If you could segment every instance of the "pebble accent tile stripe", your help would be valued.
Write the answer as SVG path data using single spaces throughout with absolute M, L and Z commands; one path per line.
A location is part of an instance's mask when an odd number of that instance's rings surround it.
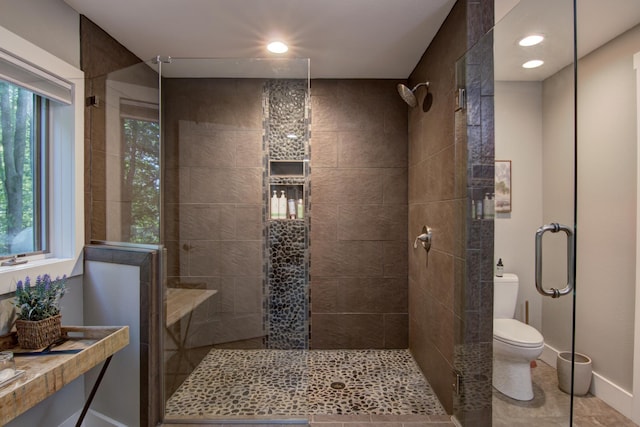
M 265 343 L 266 349 L 291 350 L 301 350 L 309 347 L 309 308 L 308 221 L 267 221 L 266 240 L 267 279 L 265 283 L 265 323 L 267 330 Z M 265 193 L 265 206 L 269 206 L 272 191 L 286 189 L 288 197 L 302 198 L 308 209 L 309 203 L 309 166 L 304 160 L 308 157 L 308 105 L 309 89 L 307 80 L 267 80 L 263 94 L 266 159 L 265 171 L 269 171 L 267 186 Z M 272 166 L 277 165 L 277 161 L 286 161 L 301 165 L 302 176 L 272 176 Z
M 304 417 L 317 414 L 332 415 L 427 415 L 432 416 L 447 415 L 432 389 L 424 378 L 408 350 L 229 350 L 213 349 L 169 399 L 166 406 L 166 417 L 171 418 L 199 420 L 224 416 L 283 417 L 299 416 Z M 344 383 L 344 388 L 332 388 L 331 383 Z
M 307 103 L 308 89 L 306 80 L 269 80 L 266 86 L 268 93 L 267 132 L 269 143 L 269 152 L 270 160 L 304 160 L 306 151 L 306 139 L 308 127 L 305 108 Z M 291 135 L 297 136 L 292 140 Z
M 268 223 L 269 261 L 268 280 L 269 288 L 267 293 L 268 325 L 269 332 L 266 337 L 266 345 L 268 349 L 302 350 L 309 346 L 308 311 L 309 313 L 306 267 L 306 237 L 307 233 L 305 223 L 300 221 L 272 221 Z

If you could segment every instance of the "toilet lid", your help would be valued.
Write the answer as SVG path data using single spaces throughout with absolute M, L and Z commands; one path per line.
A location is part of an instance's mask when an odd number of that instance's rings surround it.
M 514 319 L 493 319 L 493 334 L 494 338 L 505 343 L 521 347 L 540 347 L 544 342 L 542 335 L 537 330 L 531 326 Z

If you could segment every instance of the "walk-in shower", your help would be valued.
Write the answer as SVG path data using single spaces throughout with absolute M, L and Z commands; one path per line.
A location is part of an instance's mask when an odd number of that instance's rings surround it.
M 151 210 L 128 204 L 128 191 L 113 191 L 113 214 L 107 215 L 104 233 L 120 241 L 145 225 L 156 225 L 167 253 L 162 299 L 162 376 L 166 422 L 241 419 L 304 421 L 313 414 L 407 414 L 448 419 L 446 412 L 408 350 L 406 255 L 406 184 L 401 178 L 406 175 L 406 135 L 395 131 L 384 139 L 372 138 L 382 121 L 375 117 L 328 116 L 341 103 L 357 102 L 357 93 L 368 93 L 368 106 L 376 111 L 397 110 L 386 122 L 390 130 L 406 128 L 406 106 L 393 92 L 398 81 L 332 81 L 315 83 L 316 99 L 311 99 L 308 60 L 205 60 L 157 58 L 154 62 L 113 73 L 108 91 L 116 92 L 110 114 L 114 135 L 119 126 L 132 126 L 132 117 L 143 122 L 136 123 L 142 148 L 155 146 L 142 137 L 162 136 L 161 149 L 145 169 L 159 171 L 161 178 L 146 189 L 163 188 L 157 198 L 136 197 L 153 205 Z M 377 221 L 376 206 L 401 214 L 371 231 L 367 224 Z M 315 289 L 313 299 L 310 283 L 311 241 L 315 246 Z M 112 158 L 113 174 L 128 170 L 130 161 Z M 156 223 L 127 219 L 160 211 Z M 282 200 L 287 206 L 286 217 L 274 216 L 273 206 Z M 157 114 L 153 117 L 145 115 L 154 95 Z M 312 124 L 315 131 L 314 164 L 310 139 Z M 381 157 L 366 151 L 372 148 L 386 154 Z M 129 181 L 124 180 L 113 187 L 124 188 Z M 349 130 L 360 120 L 360 131 Z M 341 142 L 329 139 L 342 133 Z M 315 220 L 314 241 L 310 225 Z M 138 148 L 143 160 L 148 153 Z

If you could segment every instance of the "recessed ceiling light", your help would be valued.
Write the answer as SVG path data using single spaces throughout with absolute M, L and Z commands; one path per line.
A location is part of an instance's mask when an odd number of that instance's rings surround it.
M 523 64 L 522 65 L 523 68 L 528 68 L 528 69 L 532 68 L 536 68 L 539 67 L 544 64 L 544 61 L 540 60 L 531 60 L 529 61 L 528 61 Z
M 519 45 L 525 47 L 532 46 L 536 45 L 540 43 L 544 40 L 544 36 L 540 35 L 530 35 L 523 38 L 519 41 Z
M 284 43 L 280 41 L 273 41 L 267 45 L 267 48 L 270 52 L 275 53 L 284 53 L 288 51 L 288 46 Z

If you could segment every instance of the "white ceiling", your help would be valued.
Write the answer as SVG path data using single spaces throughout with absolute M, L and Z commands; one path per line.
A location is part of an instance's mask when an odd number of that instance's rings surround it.
M 290 51 L 285 55 L 290 58 L 309 58 L 311 78 L 407 78 L 417 63 L 451 9 L 456 0 L 63 0 L 70 6 L 93 21 L 144 61 L 160 55 L 178 58 L 257 58 L 274 57 L 265 50 L 266 42 L 278 38 L 290 43 Z M 495 78 L 499 80 L 542 80 L 570 63 L 572 59 L 571 0 L 495 0 L 496 19 L 495 42 Z M 640 22 L 640 0 L 577 0 L 579 57 L 587 53 Z M 523 49 L 517 45 L 518 38 L 530 32 L 544 33 L 546 40 L 540 46 Z M 519 65 L 535 56 L 546 61 L 544 66 L 534 70 L 523 70 Z M 178 65 L 175 61 L 170 72 L 188 76 L 187 68 L 194 69 L 196 60 Z M 254 64 L 237 75 L 248 77 L 261 70 Z M 199 72 L 208 73 L 211 66 L 203 66 Z M 269 69 L 275 67 L 264 61 Z M 215 65 L 219 70 L 222 62 Z
M 496 22 L 494 33 L 494 76 L 496 80 L 513 80 L 532 81 L 543 80 L 573 62 L 573 41 L 572 2 L 567 0 L 495 0 Z M 627 30 L 640 23 L 640 0 L 577 0 L 577 49 L 578 57 L 582 57 Z M 545 41 L 537 46 L 525 48 L 518 46 L 518 41 L 523 37 L 533 33 L 545 35 Z M 541 68 L 525 70 L 520 66 L 529 59 L 541 59 L 546 62 Z
M 272 56 L 265 49 L 267 42 L 277 37 L 290 45 L 289 58 L 310 58 L 311 78 L 407 78 L 417 63 L 451 9 L 456 0 L 64 0 L 73 8 L 90 19 L 143 60 L 159 56 L 206 58 L 256 58 Z

